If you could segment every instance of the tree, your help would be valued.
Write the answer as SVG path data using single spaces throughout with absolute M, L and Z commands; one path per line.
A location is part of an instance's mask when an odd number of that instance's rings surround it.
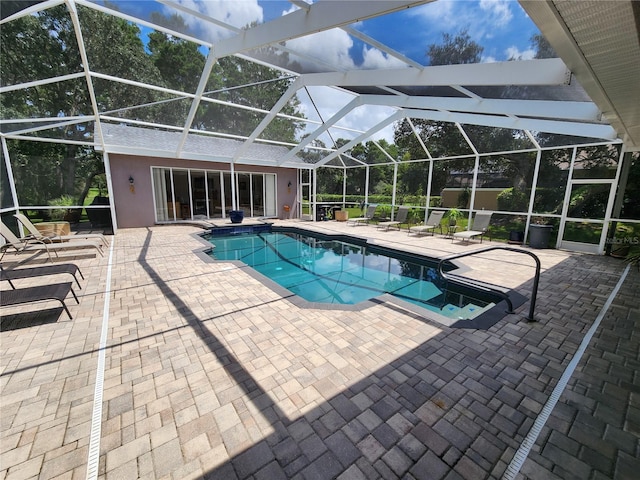
M 431 44 L 428 48 L 426 54 L 430 59 L 430 65 L 443 65 L 464 64 L 479 63 L 481 59 L 481 55 L 484 49 L 481 45 L 472 40 L 468 33 L 468 28 L 463 29 L 454 36 L 448 33 L 443 33 L 442 44 Z
M 459 132 L 455 124 L 450 122 L 441 122 L 419 119 L 411 119 L 416 132 L 427 147 L 432 157 L 449 156 L 471 153 L 470 149 Z M 478 63 L 481 59 L 483 47 L 471 39 L 466 28 L 454 35 L 444 32 L 441 44 L 432 44 L 427 48 L 426 53 L 430 60 L 430 65 L 445 65 Z M 422 159 L 427 158 L 427 154 L 415 134 L 408 119 L 404 119 L 395 125 L 394 140 L 401 154 L 409 159 Z M 404 165 L 401 172 L 402 183 L 408 194 L 422 194 L 426 191 L 428 175 L 428 162 L 415 162 Z M 437 195 L 444 186 L 450 170 L 455 169 L 468 168 L 468 161 L 436 162 L 434 172 L 434 181 L 432 185 L 432 193 Z
M 150 33 L 146 51 L 138 25 L 78 4 L 78 13 L 90 71 L 193 94 L 199 84 L 206 59 L 199 45 L 158 31 Z M 84 71 L 70 14 L 64 4 L 6 23 L 0 31 L 0 82 L 4 85 L 13 85 Z M 23 205 L 43 205 L 49 199 L 65 194 L 70 194 L 82 205 L 95 176 L 105 173 L 101 156 L 92 150 L 94 122 L 88 122 L 63 127 L 47 132 L 47 136 L 86 143 L 60 144 L 54 148 L 23 141 L 10 141 L 10 156 L 30 165 L 29 170 L 44 173 L 36 187 L 24 169 L 14 169 L 17 187 L 26 196 L 21 199 Z M 205 96 L 269 111 L 290 85 L 291 80 L 280 72 L 238 57 L 219 59 L 207 81 Z M 93 82 L 98 112 L 128 120 L 140 120 L 180 126 L 185 124 L 192 100 L 126 83 L 94 77 Z M 52 118 L 94 114 L 86 80 L 80 78 L 18 90 L 1 96 L 0 103 L 5 118 Z M 192 127 L 209 131 L 252 132 L 263 118 L 262 114 L 247 113 L 246 109 L 227 107 L 211 108 L 212 102 L 201 101 Z M 294 142 L 303 122 L 275 118 L 260 137 Z M 189 31 L 180 16 L 164 16 L 159 12 L 152 12 L 151 17 L 157 23 L 183 31 Z M 297 99 L 293 99 L 283 108 L 283 114 L 301 116 Z
M 59 5 L 8 23 L 0 31 L 1 58 L 0 75 L 4 84 L 18 84 L 82 71 L 83 68 L 71 17 L 65 5 Z M 22 198 L 22 204 L 43 204 L 42 196 L 50 198 L 70 193 L 78 204 L 82 204 L 94 177 L 104 172 L 101 156 L 96 154 L 91 147 L 75 144 L 61 144 L 52 149 L 42 145 L 13 141 L 10 145 L 11 158 L 29 159 L 30 165 L 29 171 L 46 172 L 46 185 L 33 186 L 33 177 L 15 171 L 17 189 L 22 192 L 31 192 L 35 196 Z M 124 20 L 78 5 L 78 13 L 91 70 L 152 83 L 161 81 L 160 74 L 149 60 L 139 37 L 139 29 Z M 18 118 L 37 117 L 62 117 L 93 114 L 87 85 L 83 78 L 16 90 L 9 95 L 3 95 L 0 101 L 5 114 Z M 143 104 L 156 100 L 155 94 L 129 85 L 95 79 L 94 83 L 99 111 L 108 111 L 133 103 Z M 92 144 L 93 122 L 88 122 L 59 128 L 48 132 L 48 136 Z M 34 150 L 40 151 L 42 155 L 34 155 Z
M 397 158 L 397 149 L 395 145 L 389 144 L 386 140 L 382 139 L 377 144 L 372 141 L 355 145 L 348 153 L 352 157 L 360 161 L 365 164 L 370 165 L 369 170 L 369 192 L 383 194 L 388 192 L 392 188 L 393 170 L 393 166 L 388 164 L 389 160 L 385 152 L 394 159 Z M 364 185 L 365 179 L 365 168 L 359 168 L 348 172 L 350 183 L 354 181 L 356 185 Z M 353 191 L 352 194 L 364 194 L 364 188 L 359 191 Z
M 558 56 L 550 44 L 542 34 L 538 33 L 539 34 L 534 34 L 531 38 L 531 42 L 536 51 L 534 58 L 538 59 L 553 58 L 557 58 Z

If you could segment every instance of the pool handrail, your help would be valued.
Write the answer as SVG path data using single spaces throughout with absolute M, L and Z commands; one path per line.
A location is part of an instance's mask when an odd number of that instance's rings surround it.
M 483 253 L 494 250 L 506 250 L 526 254 L 534 258 L 536 265 L 536 269 L 530 302 L 529 316 L 525 317 L 528 322 L 535 322 L 534 314 L 540 275 L 541 263 L 538 257 L 531 252 L 522 249 L 499 245 L 501 246 L 491 246 L 467 252 L 450 255 L 441 259 L 438 265 L 438 274 L 447 280 L 451 280 L 454 275 L 457 281 L 478 287 L 477 283 L 470 279 L 453 274 L 449 274 L 443 271 L 443 266 L 445 262 L 460 258 Z M 484 288 L 492 291 L 505 299 L 508 305 L 509 309 L 507 313 L 514 313 L 512 303 L 507 294 L 500 290 L 489 287 L 485 285 Z

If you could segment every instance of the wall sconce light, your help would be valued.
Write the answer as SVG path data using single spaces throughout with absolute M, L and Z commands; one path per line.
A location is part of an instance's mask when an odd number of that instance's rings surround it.
M 293 182 L 289 181 L 287 186 L 288 186 L 289 189 L 292 185 L 292 183 Z
M 288 193 L 290 193 L 291 189 L 292 183 L 293 182 L 289 181 L 287 186 L 288 188 Z
M 130 191 L 131 193 L 135 193 L 134 179 L 131 175 L 129 178 L 129 185 Z

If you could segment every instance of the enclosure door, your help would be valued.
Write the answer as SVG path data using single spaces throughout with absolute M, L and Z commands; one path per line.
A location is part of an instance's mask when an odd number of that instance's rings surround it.
M 559 226 L 558 243 L 556 247 L 573 251 L 599 254 L 603 253 L 607 234 L 605 223 L 606 212 L 611 212 L 615 191 L 615 184 L 613 180 L 605 179 L 601 180 L 570 180 L 568 189 L 569 195 L 565 202 L 565 212 Z

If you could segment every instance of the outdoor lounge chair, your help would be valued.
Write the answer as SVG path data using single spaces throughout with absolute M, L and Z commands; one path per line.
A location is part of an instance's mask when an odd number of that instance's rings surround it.
M 352 223 L 350 224 L 357 225 L 363 223 L 368 223 L 372 220 L 375 213 L 376 207 L 377 209 L 377 204 L 373 204 L 368 206 L 364 216 L 362 217 L 358 217 L 347 220 L 347 223 Z
M 29 287 L 2 291 L 0 298 L 0 306 L 11 306 L 49 300 L 59 300 L 71 320 L 73 318 L 64 301 L 70 291 L 73 295 L 74 299 L 79 303 L 78 299 L 72 288 L 72 282 L 67 282 L 63 283 L 51 284 L 46 285 Z
M 58 243 L 69 240 L 88 239 L 99 240 L 103 246 L 108 246 L 108 242 L 104 235 L 100 234 L 85 234 L 63 235 L 57 235 L 53 232 L 50 234 L 41 231 L 23 214 L 18 213 L 13 215 L 27 230 L 34 239 L 43 241 L 45 243 Z
M 79 288 L 82 288 L 80 283 L 76 275 L 77 272 L 84 281 L 84 276 L 77 265 L 70 263 L 66 263 L 62 264 L 58 264 L 25 268 L 15 269 L 4 269 L 0 264 L 0 281 L 7 280 L 12 289 L 16 288 L 11 280 L 30 278 L 40 276 L 60 274 L 69 274 L 73 276 Z
M 15 253 L 43 251 L 47 253 L 49 260 L 52 261 L 51 252 L 55 252 L 56 256 L 58 251 L 68 251 L 89 248 L 95 248 L 102 257 L 103 254 L 99 244 L 88 240 L 84 241 L 78 241 L 58 243 L 46 243 L 30 238 L 19 238 L 2 222 L 0 222 L 0 235 L 6 239 L 6 243 L 0 247 L 2 254 L 0 260 L 9 248 L 14 249 Z
M 398 230 L 400 230 L 400 225 L 406 222 L 407 216 L 409 211 L 409 207 L 402 206 L 398 208 L 398 210 L 395 219 L 391 221 L 379 222 L 377 226 L 379 229 L 384 227 L 386 231 L 392 226 L 397 226 Z
M 466 241 L 474 237 L 479 236 L 482 243 L 482 238 L 484 235 L 489 233 L 489 229 L 492 213 L 482 212 L 477 212 L 473 220 L 472 226 L 470 230 L 458 232 L 454 233 L 452 237 L 452 241 L 457 238 Z
M 432 232 L 430 233 L 435 234 L 435 229 L 438 228 L 442 234 L 441 221 L 444 215 L 444 211 L 432 211 L 429 216 L 425 224 L 412 227 L 410 227 L 408 233 L 415 233 L 419 235 L 423 233 Z

